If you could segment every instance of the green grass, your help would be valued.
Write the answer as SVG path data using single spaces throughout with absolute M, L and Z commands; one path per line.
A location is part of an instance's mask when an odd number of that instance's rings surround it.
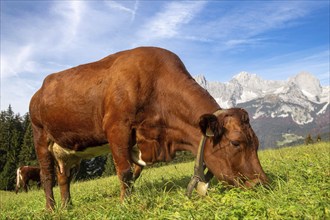
M 227 189 L 214 181 L 206 197 L 199 197 L 195 191 L 191 199 L 185 197 L 185 191 L 193 170 L 193 162 L 165 166 L 144 170 L 141 177 L 135 184 L 135 189 L 132 195 L 122 204 L 119 200 L 119 182 L 117 177 L 103 178 L 91 181 L 74 183 L 71 187 L 74 206 L 67 210 L 58 208 L 55 212 L 51 213 L 44 210 L 45 200 L 43 191 L 33 190 L 28 193 L 18 193 L 1 191 L 0 212 L 0 219 L 268 219 L 330 219 L 330 143 L 319 143 L 318 144 L 273 150 L 259 151 L 259 157 L 264 168 L 271 181 L 270 188 L 259 187 L 249 190 L 235 188 Z M 60 201 L 58 187 L 55 187 L 55 195 L 58 203 Z

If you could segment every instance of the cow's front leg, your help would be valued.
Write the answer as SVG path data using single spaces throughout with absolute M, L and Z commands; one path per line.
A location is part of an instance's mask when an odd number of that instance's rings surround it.
M 131 191 L 133 179 L 132 164 L 129 145 L 130 145 L 130 136 L 131 138 L 130 132 L 127 126 L 121 125 L 123 126 L 117 125 L 119 126 L 111 126 L 111 129 L 108 130 L 107 134 L 112 154 L 118 177 L 120 181 L 121 185 L 121 194 L 120 196 L 122 202 L 125 197 L 129 195 Z
M 117 173 L 118 178 L 119 178 L 121 185 L 121 192 L 120 197 L 122 202 L 124 200 L 126 196 L 130 195 L 132 187 L 133 179 L 133 175 L 131 163 L 130 158 L 128 151 L 128 148 L 124 148 L 124 149 L 117 145 L 113 145 L 113 147 L 111 147 L 113 158 L 115 165 Z
M 134 181 L 138 179 L 139 178 L 141 173 L 143 169 L 143 166 L 142 166 L 135 164 L 134 163 L 134 168 L 133 179 Z

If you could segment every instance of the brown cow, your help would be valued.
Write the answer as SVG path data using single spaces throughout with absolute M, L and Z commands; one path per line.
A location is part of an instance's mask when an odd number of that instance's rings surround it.
M 22 166 L 17 169 L 16 187 L 15 189 L 16 195 L 21 187 L 26 191 L 24 192 L 28 192 L 29 182 L 31 180 L 36 182 L 39 189 L 41 184 L 40 177 L 40 169 L 39 167 L 31 166 Z
M 139 175 L 142 166 L 160 161 L 170 161 L 175 155 L 176 151 L 187 150 L 198 156 L 199 161 L 196 166 L 196 174 L 190 188 L 196 187 L 196 183 L 209 180 L 214 174 L 217 179 L 236 185 L 243 183 L 249 186 L 259 182 L 266 182 L 267 178 L 259 162 L 257 154 L 258 140 L 250 125 L 247 112 L 241 109 L 222 110 L 214 99 L 189 74 L 179 57 L 165 49 L 150 47 L 143 47 L 116 53 L 93 63 L 78 66 L 46 77 L 41 88 L 33 97 L 30 104 L 30 114 L 33 126 L 35 148 L 41 168 L 41 176 L 46 196 L 46 208 L 54 209 L 54 199 L 52 185 L 54 178 L 54 164 L 56 168 L 63 206 L 70 204 L 70 187 L 71 169 L 79 164 L 82 158 L 87 158 L 108 152 L 110 147 L 121 184 L 121 200 L 129 193 L 132 180 Z M 208 169 L 208 174 L 204 178 L 203 165 Z M 134 164 L 137 166 L 135 175 L 131 170 Z

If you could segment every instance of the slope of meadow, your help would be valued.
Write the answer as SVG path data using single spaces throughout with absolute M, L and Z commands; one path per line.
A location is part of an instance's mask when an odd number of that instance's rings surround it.
M 0 191 L 0 219 L 7 219 L 268 219 L 330 219 L 330 143 L 319 143 L 313 145 L 292 147 L 275 150 L 267 150 L 259 152 L 259 156 L 265 171 L 271 180 L 271 185 L 267 188 L 259 186 L 252 190 L 247 190 L 235 188 L 227 189 L 215 181 L 212 184 L 207 197 L 200 197 L 194 192 L 191 200 L 185 196 L 185 189 L 190 179 L 193 169 L 193 162 L 183 163 L 144 170 L 141 177 L 135 184 L 134 193 L 123 203 L 119 203 L 119 182 L 116 177 L 105 178 L 84 182 L 74 183 L 71 188 L 74 206 L 67 210 L 58 208 L 55 212 L 51 213 L 44 210 L 45 201 L 43 191 L 33 190 L 28 193 L 21 193 L 17 195 L 13 192 Z M 55 187 L 56 200 L 59 201 L 59 189 Z

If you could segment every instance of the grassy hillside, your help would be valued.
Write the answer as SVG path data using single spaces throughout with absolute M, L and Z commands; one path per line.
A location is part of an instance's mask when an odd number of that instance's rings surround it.
M 234 189 L 227 189 L 214 181 L 207 197 L 201 198 L 194 192 L 192 198 L 188 199 L 184 194 L 193 170 L 193 163 L 183 163 L 145 170 L 135 185 L 135 193 L 122 204 L 119 201 L 119 183 L 116 177 L 105 178 L 84 182 L 75 183 L 71 186 L 74 206 L 68 210 L 59 209 L 53 213 L 44 211 L 45 200 L 43 191 L 33 190 L 28 193 L 21 193 L 17 195 L 13 192 L 7 192 L 1 191 L 0 212 L 0 219 L 267 219 L 330 219 L 330 143 L 321 143 L 312 145 L 262 151 L 258 153 L 265 171 L 271 180 L 270 188 L 258 187 L 252 190 Z M 59 201 L 59 191 L 56 186 L 55 191 L 57 202 Z

